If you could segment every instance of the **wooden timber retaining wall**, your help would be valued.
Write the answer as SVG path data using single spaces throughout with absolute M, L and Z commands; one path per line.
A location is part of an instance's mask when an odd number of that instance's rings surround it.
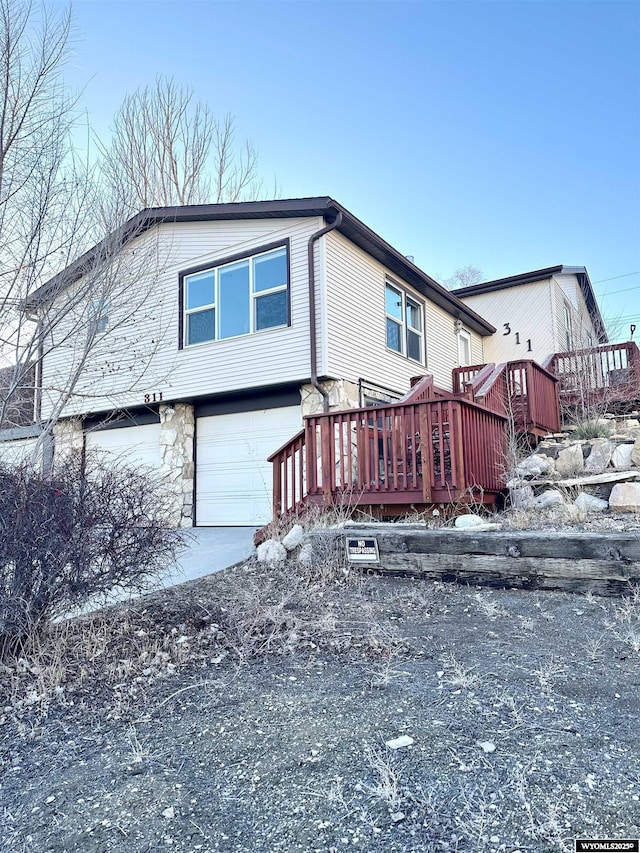
M 322 537 L 322 545 L 326 549 L 328 536 L 336 549 L 346 549 L 346 539 L 377 539 L 380 563 L 357 563 L 362 569 L 387 575 L 423 578 L 475 585 L 540 590 L 559 590 L 582 593 L 589 591 L 602 595 L 623 595 L 631 592 L 634 584 L 640 584 L 640 532 L 614 533 L 587 533 L 536 531 L 490 531 L 476 532 L 447 529 L 427 530 L 421 525 L 374 524 L 343 527 L 312 534 L 310 538 Z

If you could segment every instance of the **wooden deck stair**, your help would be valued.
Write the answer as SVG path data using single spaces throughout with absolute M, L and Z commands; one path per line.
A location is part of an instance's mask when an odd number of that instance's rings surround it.
M 329 505 L 337 502 L 369 507 L 372 514 L 389 515 L 434 505 L 466 501 L 493 502 L 504 486 L 503 469 L 507 438 L 511 422 L 518 430 L 537 435 L 560 429 L 556 378 L 532 360 L 458 368 L 453 371 L 453 392 L 436 387 L 431 376 L 417 377 L 407 395 L 396 403 L 306 416 L 303 429 L 269 458 L 273 465 L 273 512 L 276 519 L 312 504 Z

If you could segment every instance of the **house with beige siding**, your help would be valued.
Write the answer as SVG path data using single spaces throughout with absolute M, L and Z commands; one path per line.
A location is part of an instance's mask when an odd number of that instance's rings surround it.
M 397 399 L 408 391 L 412 377 L 430 372 L 439 387 L 451 390 L 453 368 L 488 361 L 487 343 L 495 329 L 476 309 L 445 289 L 332 198 L 316 198 L 149 209 L 130 220 L 120 233 L 116 268 L 109 287 L 74 307 L 53 330 L 38 370 L 38 421 L 56 420 L 53 436 L 55 456 L 81 448 L 147 466 L 165 477 L 175 497 L 176 522 L 185 525 L 262 525 L 271 518 L 271 467 L 266 458 L 299 431 L 304 415 Z M 84 283 L 103 250 L 97 246 L 59 277 L 43 285 L 31 301 L 36 314 Z M 82 316 L 90 318 L 91 347 L 86 347 Z
M 485 340 L 484 361 L 503 362 L 524 358 L 544 363 L 555 353 L 591 348 L 608 340 L 604 324 L 586 268 L 560 265 L 457 289 L 451 292 L 468 306 L 486 318 L 497 329 L 496 334 Z

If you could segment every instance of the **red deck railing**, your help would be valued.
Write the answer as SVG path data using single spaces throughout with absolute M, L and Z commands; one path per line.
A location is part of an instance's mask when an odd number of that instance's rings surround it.
M 470 497 L 469 489 L 496 494 L 503 486 L 501 477 L 508 418 L 467 400 L 451 397 L 306 416 L 304 429 L 268 459 L 273 463 L 274 501 L 274 518 L 292 511 L 306 502 L 329 504 L 338 500 L 358 505 L 424 504 L 448 502 Z
M 479 365 L 455 368 L 451 373 L 454 390 L 465 395 L 485 408 L 512 418 L 516 430 L 536 434 L 556 432 L 560 429 L 560 419 L 557 380 L 553 374 L 532 360 L 523 360 L 497 364 Z
M 560 386 L 559 392 L 561 403 L 566 406 L 599 406 L 609 404 L 631 403 L 640 401 L 640 351 L 635 341 L 619 344 L 610 344 L 576 351 L 555 353 L 548 362 L 548 370 L 558 378 Z

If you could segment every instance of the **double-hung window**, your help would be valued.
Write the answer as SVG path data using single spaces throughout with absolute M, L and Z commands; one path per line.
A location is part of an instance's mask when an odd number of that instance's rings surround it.
M 386 341 L 387 347 L 417 362 L 424 363 L 423 309 L 421 304 L 408 295 L 404 290 L 387 282 L 385 295 L 386 315 Z
M 249 334 L 262 330 L 287 325 L 289 321 L 288 298 L 288 269 L 287 246 L 278 248 L 183 275 L 183 299 L 184 317 L 183 340 L 185 346 Z

